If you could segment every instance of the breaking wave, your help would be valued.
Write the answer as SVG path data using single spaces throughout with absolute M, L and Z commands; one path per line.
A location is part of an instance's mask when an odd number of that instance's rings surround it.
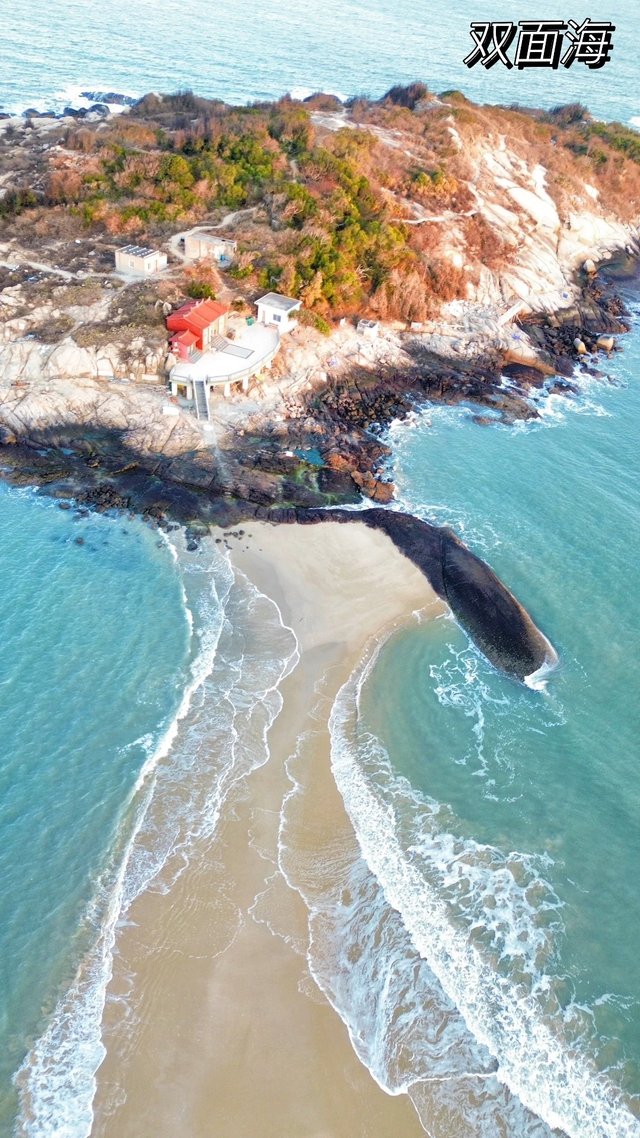
M 511 1116 L 508 1133 L 546 1135 L 556 1127 L 572 1138 L 638 1138 L 640 1127 L 619 1090 L 597 1069 L 588 1052 L 588 1021 L 567 998 L 565 979 L 554 972 L 555 950 L 563 930 L 560 902 L 548 880 L 551 858 L 516 851 L 506 852 L 462 836 L 452 811 L 421 794 L 395 770 L 380 742 L 359 723 L 360 695 L 373 663 L 369 660 L 349 679 L 336 698 L 331 717 L 333 773 L 355 831 L 363 860 L 375 884 L 358 869 L 336 920 L 357 931 L 358 951 L 369 941 L 369 981 L 343 999 L 342 987 L 355 985 L 344 966 L 326 970 L 338 978 L 336 1001 L 348 1006 L 354 1045 L 381 1084 L 394 1093 L 408 1089 L 419 1111 L 421 1102 L 433 1128 L 434 1111 L 451 1134 L 452 1120 L 459 1114 L 457 1133 L 494 1134 L 498 1117 Z M 445 1078 L 429 1047 L 435 1033 L 452 1031 L 467 1040 L 460 1054 L 463 1072 L 451 1064 L 449 1047 Z M 468 1097 L 451 1080 L 467 1082 Z M 473 1101 L 473 1122 L 463 1117 Z M 439 1083 L 436 1103 L 433 1096 L 433 1080 Z
M 102 1018 L 112 972 L 117 930 L 133 901 L 150 886 L 165 893 L 188 864 L 193 842 L 214 833 L 223 803 L 233 785 L 268 759 L 267 733 L 282 704 L 278 685 L 299 658 L 295 636 L 283 623 L 277 606 L 239 573 L 236 578 L 228 561 L 207 541 L 201 554 L 175 553 L 184 586 L 184 600 L 192 630 L 192 657 L 189 679 L 176 714 L 156 734 L 143 740 L 148 756 L 121 817 L 109 862 L 99 879 L 84 924 L 93 931 L 93 945 L 79 965 L 73 984 L 57 1005 L 46 1031 L 34 1044 L 15 1077 L 21 1109 L 15 1131 L 18 1138 L 84 1138 L 91 1133 L 97 1070 L 106 1054 L 102 1038 Z

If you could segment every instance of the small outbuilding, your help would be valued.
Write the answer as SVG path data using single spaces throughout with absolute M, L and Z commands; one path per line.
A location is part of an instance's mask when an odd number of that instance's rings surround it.
M 185 257 L 189 260 L 196 261 L 206 259 L 210 260 L 222 267 L 228 266 L 234 261 L 237 245 L 235 241 L 224 238 L 217 234 L 208 232 L 196 231 L 185 235 L 184 243 Z
M 357 327 L 357 333 L 367 339 L 370 340 L 377 338 L 379 331 L 379 322 L 364 318 L 359 320 Z
M 115 267 L 118 272 L 145 277 L 161 271 L 167 267 L 167 255 L 160 251 L 144 246 L 130 244 L 115 251 Z
M 280 333 L 288 332 L 296 326 L 296 320 L 291 318 L 295 312 L 301 308 L 301 301 L 274 292 L 270 292 L 256 301 L 259 323 L 274 325 L 278 327 Z

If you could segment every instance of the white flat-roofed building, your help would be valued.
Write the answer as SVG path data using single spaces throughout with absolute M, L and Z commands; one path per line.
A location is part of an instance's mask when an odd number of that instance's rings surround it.
M 194 261 L 208 259 L 223 267 L 230 265 L 235 257 L 237 243 L 231 239 L 227 239 L 215 233 L 197 231 L 186 234 L 184 240 L 184 249 L 186 259 Z
M 296 320 L 291 318 L 295 312 L 301 308 L 301 301 L 274 292 L 270 292 L 256 301 L 259 323 L 274 325 L 279 329 L 280 333 L 288 332 L 296 326 Z
M 132 275 L 149 276 L 166 268 L 168 263 L 166 254 L 148 247 L 131 244 L 116 250 L 115 255 L 115 265 L 116 271 Z
M 380 326 L 379 322 L 372 320 L 363 318 L 359 320 L 357 327 L 357 333 L 367 339 L 372 340 L 378 336 Z

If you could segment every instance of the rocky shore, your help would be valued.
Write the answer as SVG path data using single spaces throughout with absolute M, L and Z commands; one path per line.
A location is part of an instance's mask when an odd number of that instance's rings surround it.
M 581 282 L 578 302 L 556 313 L 529 315 L 516 324 L 527 353 L 490 345 L 475 359 L 438 356 L 420 336 L 404 336 L 402 363 L 353 364 L 322 384 L 309 384 L 274 411 L 268 406 L 243 416 L 235 426 L 229 421 L 216 444 L 204 445 L 196 424 L 188 415 L 157 427 L 157 404 L 150 390 L 117 388 L 102 397 L 91 386 L 69 383 L 57 401 L 40 399 L 34 411 L 26 391 L 4 400 L 0 417 L 0 474 L 13 483 L 40 485 L 47 493 L 100 508 L 134 509 L 165 524 L 176 522 L 192 526 L 227 525 L 279 511 L 353 504 L 363 497 L 384 505 L 393 498 L 394 486 L 384 478 L 384 464 L 390 453 L 384 439 L 385 428 L 427 402 L 476 405 L 476 421 L 484 425 L 534 418 L 539 414 L 529 397 L 535 388 L 571 396 L 577 389 L 572 377 L 576 368 L 607 382 L 600 365 L 618 345 L 613 338 L 628 330 L 623 303 L 608 280 L 588 277 Z M 608 267 L 610 276 L 629 274 L 632 262 L 624 255 Z
M 2 475 L 13 483 L 41 485 L 47 493 L 101 508 L 135 509 L 160 521 L 192 525 L 232 524 L 273 511 L 356 503 L 362 495 L 382 505 L 392 500 L 394 489 L 381 472 L 389 453 L 383 431 L 393 420 L 402 419 L 426 401 L 453 404 L 463 402 L 478 406 L 477 421 L 486 424 L 534 418 L 539 414 L 530 401 L 531 390 L 545 386 L 547 391 L 571 395 L 576 389 L 570 378 L 577 363 L 575 341 L 585 344 L 585 352 L 607 354 L 614 346 L 613 335 L 627 331 L 622 303 L 612 289 L 587 282 L 580 304 L 559 314 L 522 323 L 523 333 L 537 345 L 535 364 L 517 362 L 500 352 L 474 360 L 438 358 L 415 337 L 404 344 L 408 366 L 381 365 L 374 371 L 358 364 L 321 387 L 313 386 L 288 403 L 285 416 L 265 412 L 251 415 L 240 430 L 229 429 L 218 445 L 202 446 L 194 426 L 166 426 L 165 439 L 152 430 L 144 399 L 138 409 L 139 424 L 126 402 L 108 419 L 91 398 L 83 405 L 79 386 L 64 415 L 53 409 L 40 424 L 20 417 L 23 395 L 0 426 L 0 466 Z M 578 357 L 579 365 L 592 375 L 603 376 L 594 354 Z
M 444 600 L 455 617 L 494 666 L 524 682 L 542 667 L 552 667 L 557 661 L 555 650 L 524 609 L 486 563 L 477 557 L 447 527 L 438 527 L 401 512 L 372 508 L 357 512 L 333 509 L 320 511 L 297 510 L 287 519 L 300 524 L 316 524 L 328 521 L 340 523 L 359 522 L 385 533 L 404 556 L 420 569 L 438 596 Z
M 445 140 L 443 156 L 454 150 L 446 200 L 435 197 L 427 211 L 407 171 L 396 169 L 400 192 L 378 186 L 378 209 L 407 236 L 420 233 L 441 293 L 431 319 L 380 317 L 375 344 L 358 336 L 356 316 L 314 326 L 313 295 L 305 296 L 308 321 L 284 341 L 273 373 L 229 403 L 212 395 L 211 421 L 203 425 L 166 393 L 168 357 L 164 317 L 190 285 L 175 245 L 180 234 L 157 229 L 169 252 L 170 267 L 154 281 L 127 281 L 112 270 L 119 214 L 89 237 L 67 199 L 91 155 L 108 141 L 114 92 L 87 92 L 86 133 L 75 135 L 73 122 L 30 115 L 21 126 L 4 122 L 0 148 L 5 180 L 19 177 L 38 192 L 0 189 L 7 216 L 0 246 L 0 476 L 86 509 L 136 511 L 163 528 L 184 524 L 191 545 L 212 525 L 231 527 L 254 518 L 280 522 L 313 520 L 315 510 L 344 522 L 353 515 L 339 508 L 368 501 L 385 506 L 395 497 L 385 469 L 389 453 L 384 430 L 425 403 L 470 404 L 480 425 L 536 418 L 534 391 L 575 395 L 575 370 L 606 381 L 606 358 L 628 326 L 613 282 L 634 272 L 640 248 L 635 202 L 615 196 L 606 182 L 590 183 L 566 155 L 558 167 L 558 148 L 541 143 L 542 166 L 527 148 L 529 121 L 517 122 L 523 138 L 501 134 L 503 110 L 494 121 L 466 122 L 455 102 L 437 105 Z M 550 647 L 510 596 L 453 536 L 406 518 L 393 539 L 419 566 L 490 658 L 520 679 L 542 666 Z M 275 247 L 285 224 L 268 192 L 260 205 L 209 218 L 221 225 L 231 219 L 249 258 Z M 327 162 L 356 123 L 345 108 L 305 113 L 309 145 L 315 131 Z M 368 107 L 368 148 L 396 166 L 399 159 L 392 105 Z M 138 103 L 129 129 L 153 149 L 157 116 L 168 114 L 162 98 Z M 429 106 L 406 126 L 406 157 L 428 161 Z M 249 303 L 234 277 L 219 283 L 226 305 Z M 36 198 L 44 241 L 21 222 Z M 401 514 L 372 511 L 369 523 L 388 529 Z M 487 634 L 484 611 L 503 612 Z M 562 189 L 568 162 L 574 179 L 570 196 Z M 390 298 L 371 294 L 369 316 Z M 434 280 L 423 277 L 419 291 L 423 301 Z M 286 176 L 297 185 L 300 171 L 293 163 Z M 395 286 L 410 286 L 401 273 Z
M 470 403 L 482 425 L 536 417 L 534 389 L 574 394 L 574 368 L 596 375 L 625 327 L 623 307 L 603 275 L 628 272 L 640 250 L 633 165 L 610 152 L 611 169 L 625 163 L 626 193 L 573 156 L 574 135 L 556 119 L 538 122 L 539 146 L 530 149 L 531 117 L 503 109 L 475 108 L 460 96 L 403 109 L 401 128 L 394 101 L 387 98 L 360 110 L 317 100 L 298 106 L 286 101 L 264 112 L 272 143 L 291 114 L 304 123 L 306 143 L 328 168 L 356 136 L 363 154 L 351 157 L 386 225 L 400 225 L 405 270 L 381 267 L 398 294 L 413 289 L 424 313 L 394 316 L 384 289 L 358 301 L 380 324 L 375 343 L 359 336 L 357 314 L 314 325 L 327 302 L 317 289 L 303 289 L 307 321 L 283 340 L 273 371 L 229 403 L 212 395 L 212 421 L 204 427 L 184 408 L 169 404 L 166 379 L 170 363 L 164 319 L 193 283 L 179 254 L 176 223 L 146 222 L 130 210 L 127 185 L 138 186 L 140 154 L 168 180 L 174 165 L 187 178 L 190 152 L 184 124 L 238 126 L 236 109 L 204 100 L 151 96 L 136 103 L 113 92 L 85 91 L 91 106 L 121 104 L 122 113 L 77 129 L 76 118 L 29 115 L 0 124 L 0 458 L 6 476 L 104 505 L 115 503 L 195 525 L 232 524 L 265 510 L 344 505 L 365 498 L 386 505 L 395 492 L 385 476 L 385 428 L 424 402 Z M 217 274 L 218 299 L 249 312 L 263 258 L 278 255 L 277 272 L 286 269 L 284 250 L 306 233 L 304 218 L 291 219 L 275 190 L 253 188 L 259 204 L 227 213 L 222 206 L 203 219 L 217 226 L 230 224 L 241 249 L 240 276 Z M 114 272 L 114 253 L 133 224 L 139 237 L 166 247 L 170 264 L 155 280 L 135 281 Z M 282 185 L 296 186 L 311 211 L 309 241 L 313 241 L 321 193 L 311 170 L 303 188 L 300 167 L 282 152 Z M 97 216 L 82 187 L 98 172 L 120 204 L 113 215 L 106 197 Z M 131 179 L 114 174 L 104 156 L 117 146 L 122 165 L 130 147 Z M 158 123 L 171 136 L 176 162 L 157 152 Z M 443 165 L 438 185 L 411 172 L 438 159 Z M 380 163 L 394 172 L 395 191 L 375 176 Z M 592 130 L 584 114 L 574 132 Z M 197 205 L 183 203 L 192 223 Z M 159 173 L 147 191 L 158 193 Z M 410 266 L 422 265 L 419 282 Z
M 193 548 L 211 525 L 233 526 L 257 517 L 277 524 L 358 521 L 382 530 L 422 572 L 491 662 L 521 681 L 556 659 L 552 646 L 503 583 L 450 532 L 396 511 L 377 509 L 351 511 L 338 508 L 363 496 L 385 504 L 393 497 L 393 486 L 381 477 L 381 465 L 390 452 L 383 439 L 385 427 L 426 401 L 477 404 L 479 422 L 513 421 L 538 414 L 528 399 L 532 389 L 546 384 L 548 390 L 570 394 L 577 389 L 569 379 L 576 364 L 576 341 L 585 346 L 585 354 L 613 350 L 613 335 L 626 331 L 623 305 L 612 289 L 587 281 L 579 304 L 570 310 L 523 324 L 523 331 L 537 346 L 537 367 L 500 357 L 456 363 L 435 356 L 415 341 L 407 347 L 413 366 L 401 371 L 389 365 L 375 373 L 358 367 L 335 382 L 308 392 L 290 408 L 288 418 L 274 423 L 266 416 L 261 430 L 237 432 L 224 445 L 186 452 L 177 444 L 153 455 L 147 447 L 136 450 L 126 432 L 69 421 L 18 434 L 0 426 L 0 474 L 14 485 L 37 485 L 67 508 L 72 500 L 81 509 L 136 511 L 165 530 L 184 524 L 189 546 Z M 589 364 L 589 374 L 603 375 Z

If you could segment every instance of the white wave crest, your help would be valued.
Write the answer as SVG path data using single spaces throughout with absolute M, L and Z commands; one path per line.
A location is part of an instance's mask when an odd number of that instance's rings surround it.
M 297 640 L 283 622 L 278 607 L 245 579 L 235 579 L 229 562 L 210 545 L 210 557 L 179 555 L 194 644 L 190 675 L 177 711 L 156 740 L 147 738 L 148 755 L 123 813 L 109 863 L 98 883 L 84 926 L 97 931 L 91 949 L 82 959 L 72 986 L 58 1004 L 44 1034 L 36 1041 L 14 1079 L 21 1099 L 15 1138 L 86 1138 L 91 1133 L 97 1070 L 106 1054 L 102 1036 L 102 1019 L 112 972 L 117 929 L 133 900 L 153 882 L 158 891 L 167 891 L 186 866 L 193 841 L 214 832 L 224 800 L 234 784 L 268 759 L 267 733 L 282 704 L 278 686 L 298 660 Z
M 570 1044 L 550 965 L 553 959 L 555 941 L 559 932 L 559 903 L 541 873 L 542 861 L 519 853 L 502 854 L 496 849 L 456 837 L 446 809 L 419 797 L 405 780 L 394 774 L 378 741 L 357 730 L 359 699 L 369 664 L 342 686 L 331 715 L 333 773 L 355 830 L 363 858 L 383 890 L 387 902 L 398 914 L 420 958 L 426 961 L 477 1042 L 497 1060 L 496 1077 L 532 1112 L 552 1128 L 560 1128 L 571 1138 L 638 1138 L 640 1127 L 615 1086 L 597 1070 L 584 1050 Z
M 399 912 L 389 904 L 380 885 L 361 856 L 354 832 L 333 835 L 329 843 L 321 830 L 319 849 L 295 839 L 302 819 L 309 817 L 305 803 L 309 774 L 316 762 L 313 730 L 301 738 L 286 767 L 292 787 L 283 803 L 278 848 L 278 865 L 287 884 L 301 895 L 307 908 L 309 935 L 307 958 L 309 972 L 347 1028 L 354 1050 L 380 1087 L 390 1095 L 408 1094 L 427 1132 L 434 1138 L 494 1138 L 497 1133 L 517 1134 L 519 1138 L 552 1138 L 548 1127 L 524 1107 L 496 1077 L 497 1062 L 468 1029 L 458 1009 L 443 988 L 427 961 L 418 954 Z M 509 874 L 503 872 L 503 905 L 509 893 Z M 524 897 L 524 887 L 511 885 L 511 893 Z M 520 908 L 529 908 L 530 901 L 523 899 Z

